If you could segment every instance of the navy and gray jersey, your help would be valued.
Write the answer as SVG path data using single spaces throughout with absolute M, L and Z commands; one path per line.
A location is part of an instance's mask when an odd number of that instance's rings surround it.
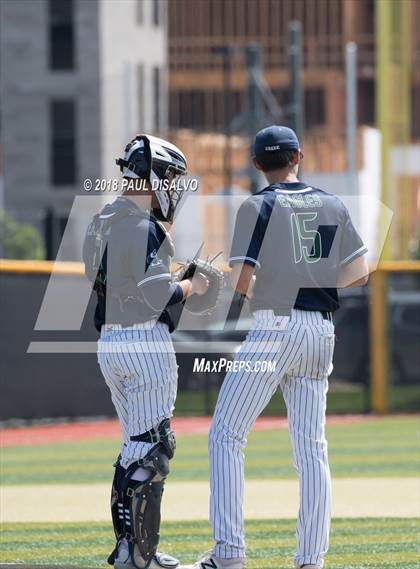
M 100 268 L 105 274 L 105 283 L 98 295 L 98 301 L 95 313 L 95 326 L 99 330 L 104 323 L 120 324 L 126 326 L 146 322 L 154 318 L 166 323 L 172 328 L 171 318 L 166 308 L 183 300 L 182 290 L 179 285 L 171 282 L 170 263 L 173 250 L 165 230 L 152 214 L 141 209 L 132 201 L 123 197 L 119 197 L 111 204 L 107 204 L 99 215 L 99 219 L 103 222 L 110 221 L 102 236 L 104 240 L 102 264 Z M 88 227 L 83 248 L 83 258 L 88 276 L 93 282 L 97 276 L 92 268 L 92 261 L 94 257 L 97 232 L 93 221 Z
M 245 201 L 238 210 L 229 264 L 242 263 L 255 266 L 257 277 L 251 301 L 251 310 L 272 309 L 277 314 L 289 315 L 292 309 L 332 312 L 339 307 L 336 284 L 340 267 L 353 261 L 367 251 L 351 220 L 347 210 L 340 198 L 301 182 L 270 185 Z

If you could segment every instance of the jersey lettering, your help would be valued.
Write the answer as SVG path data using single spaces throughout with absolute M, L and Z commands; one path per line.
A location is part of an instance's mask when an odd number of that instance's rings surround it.
M 318 214 L 315 212 L 307 212 L 297 213 L 295 212 L 291 214 L 291 220 L 295 265 L 303 261 L 303 260 L 308 263 L 313 263 L 319 261 L 322 256 L 322 251 L 321 236 L 318 230 L 307 228 L 307 223 L 316 220 Z
M 322 200 L 316 195 L 306 194 L 298 195 L 287 195 L 278 193 L 277 197 L 277 201 L 281 207 L 288 208 L 300 208 L 298 209 L 306 208 L 323 207 Z

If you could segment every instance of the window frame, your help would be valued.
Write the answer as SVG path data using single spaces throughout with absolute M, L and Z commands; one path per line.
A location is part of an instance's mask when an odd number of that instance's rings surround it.
M 50 132 L 50 169 L 49 173 L 51 186 L 58 189 L 69 187 L 76 185 L 78 180 L 77 134 L 77 106 L 75 98 L 52 98 L 49 102 Z M 70 121 L 60 132 L 60 128 L 63 124 L 63 120 L 59 115 L 64 112 L 72 115 L 65 118 Z M 66 160 L 71 162 L 69 174 L 66 174 Z M 62 108 L 58 108 L 61 104 Z M 65 166 L 63 170 L 63 163 Z

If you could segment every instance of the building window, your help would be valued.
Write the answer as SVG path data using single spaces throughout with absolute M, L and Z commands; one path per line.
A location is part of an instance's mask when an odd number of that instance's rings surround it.
M 161 105 L 161 96 L 160 73 L 160 69 L 157 67 L 153 67 L 153 86 L 154 108 L 154 125 L 155 129 L 159 131 L 161 123 L 160 119 Z
M 64 233 L 69 221 L 68 216 L 61 216 L 51 207 L 46 210 L 46 215 L 44 219 L 44 232 L 46 248 L 46 259 L 51 260 L 55 260 L 57 256 Z
M 363 79 L 358 81 L 358 123 L 362 124 L 375 125 L 375 81 L 370 79 Z
M 76 181 L 76 115 L 75 102 L 72 100 L 55 100 L 51 102 L 50 110 L 51 124 L 50 134 L 51 148 L 51 181 L 52 185 L 57 186 L 74 185 Z
M 325 125 L 326 120 L 325 97 L 324 89 L 320 88 L 309 88 L 305 90 L 304 96 L 305 118 L 305 125 L 308 129 Z
M 161 25 L 161 4 L 160 0 L 153 0 L 153 23 L 156 27 Z
M 138 122 L 140 131 L 145 131 L 144 122 L 144 111 L 145 101 L 144 78 L 144 66 L 140 63 L 137 68 L 137 89 L 138 111 Z
M 139 25 L 143 24 L 143 1 L 145 0 L 137 0 L 136 7 L 136 20 L 138 25 Z
M 49 0 L 49 47 L 50 69 L 55 70 L 70 70 L 74 69 L 74 6 L 73 0 Z

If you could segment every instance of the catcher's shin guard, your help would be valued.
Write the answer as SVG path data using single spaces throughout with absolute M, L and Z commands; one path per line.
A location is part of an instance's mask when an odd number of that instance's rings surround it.
M 127 540 L 132 564 L 139 569 L 147 569 L 156 553 L 159 540 L 159 533 L 161 517 L 160 513 L 163 490 L 166 478 L 169 473 L 169 461 L 173 456 L 175 448 L 175 440 L 174 435 L 169 426 L 169 421 L 164 421 L 160 426 L 158 431 L 159 441 L 148 453 L 144 458 L 134 463 L 125 471 L 122 479 L 117 481 L 121 483 L 117 501 L 117 508 L 113 512 L 114 528 L 117 540 L 117 545 L 107 562 L 113 565 L 120 540 L 124 538 Z M 151 473 L 148 479 L 140 482 L 130 478 L 139 467 L 147 470 Z
M 116 545 L 114 550 L 108 558 L 108 563 L 113 565 L 115 560 L 120 540 L 125 537 L 125 529 L 122 492 L 123 481 L 127 471 L 121 466 L 120 461 L 121 455 L 119 455 L 114 465 L 115 470 L 111 493 L 111 512 L 114 531 L 116 539 Z

